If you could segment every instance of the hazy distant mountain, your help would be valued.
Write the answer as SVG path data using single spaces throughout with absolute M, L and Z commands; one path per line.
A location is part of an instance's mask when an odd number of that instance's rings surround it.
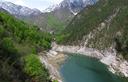
M 88 5 L 92 5 L 96 3 L 98 0 L 63 0 L 60 4 L 51 6 L 45 10 L 45 12 L 49 12 L 50 14 L 50 15 L 47 20 L 49 21 L 50 20 L 54 18 L 55 19 L 53 20 L 58 22 L 53 22 L 53 21 L 47 22 L 47 27 L 50 28 L 48 27 L 55 29 L 55 27 L 58 31 L 58 28 L 61 30 L 67 26 L 74 16 L 78 13 L 85 7 Z
M 59 4 L 57 4 L 49 7 L 43 11 L 42 12 L 36 9 L 33 9 L 26 7 L 14 4 L 10 2 L 0 2 L 0 7 L 1 7 L 6 10 L 10 13 L 18 18 L 23 20 L 29 23 L 37 25 L 41 30 L 46 31 L 59 31 L 64 29 L 75 15 L 79 12 L 85 7 L 88 5 L 90 5 L 94 4 L 97 0 L 64 0 Z
M 16 5 L 10 2 L 0 2 L 0 7 L 6 10 L 10 13 L 16 16 L 33 16 L 41 14 L 41 13 L 42 12 L 37 9 L 30 9 L 30 8 L 18 5 Z
M 49 12 L 61 9 L 62 8 L 66 8 L 70 10 L 70 12 L 74 13 L 72 14 L 77 14 L 79 12 L 85 7 L 88 5 L 92 5 L 98 1 L 99 0 L 63 0 L 60 4 L 56 5 L 53 5 L 44 10 L 44 12 Z
M 0 7 L 0 11 L 7 12 L 5 9 L 1 8 Z
M 63 1 L 62 2 L 60 5 L 61 8 L 68 8 L 73 14 L 77 14 L 79 12 L 85 7 L 88 5 L 94 5 L 92 4 L 97 3 L 95 2 L 99 0 L 65 0 Z

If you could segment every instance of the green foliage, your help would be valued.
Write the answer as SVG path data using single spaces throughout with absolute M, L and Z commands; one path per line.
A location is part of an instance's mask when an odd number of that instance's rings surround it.
M 45 49 L 51 48 L 50 47 L 51 39 L 51 35 L 47 33 L 44 33 L 43 31 L 43 33 L 33 26 L 27 24 L 19 20 L 18 20 L 11 16 L 5 13 L 1 12 L 0 15 L 0 17 L 3 22 L 3 27 L 1 28 L 4 28 L 7 32 L 9 37 L 10 37 L 14 38 L 17 42 L 22 43 L 26 42 L 31 44 L 43 47 Z M 46 44 L 47 43 L 48 46 L 46 46 Z M 45 45 L 45 46 L 41 46 L 44 45 Z
M 59 34 L 55 35 L 55 41 L 59 44 L 63 42 L 65 37 L 69 36 L 67 35 L 69 34 L 62 35 Z
M 69 34 L 69 36 L 65 38 L 65 43 L 67 42 L 75 44 L 76 42 L 76 44 L 80 41 L 78 40 L 82 40 L 83 36 L 88 34 L 93 30 L 97 28 L 98 28 L 98 26 L 110 16 L 115 12 L 115 9 L 125 6 L 126 6 L 127 0 L 123 0 L 121 3 L 121 0 L 99 0 L 99 2 L 98 2 L 94 5 L 93 6 L 89 6 L 79 13 L 70 23 L 63 32 L 62 34 Z
M 27 44 L 26 43 L 24 44 L 20 44 L 16 43 L 15 46 L 19 54 L 20 53 L 22 56 L 25 55 L 32 53 L 35 54 L 37 53 L 35 46 L 34 46 L 30 44 L 25 45 Z
M 24 68 L 26 72 L 27 73 L 31 75 L 32 76 L 39 76 L 42 72 L 42 65 L 36 55 L 30 54 L 32 55 L 28 55 L 24 57 L 25 64 Z
M 55 82 L 59 82 L 56 80 L 52 81 Z
M 16 51 L 15 47 L 14 46 L 13 42 L 11 38 L 3 38 L 2 42 L 1 40 L 1 45 L 4 50 L 6 51 L 10 51 L 11 53 L 15 53 Z
M 128 5 L 125 3 L 128 3 L 128 0 L 99 0 L 95 5 L 91 6 L 89 6 L 80 12 L 70 23 L 65 29 L 62 33 L 61 35 L 63 35 L 67 34 L 69 35 L 62 40 L 65 40 L 60 43 L 67 44 L 77 45 L 83 42 L 84 43 L 87 38 L 88 40 L 87 34 L 88 36 L 91 31 L 93 35 L 93 38 L 89 38 L 87 46 L 90 47 L 100 49 L 102 50 L 111 47 L 114 43 L 116 38 L 118 39 L 121 45 L 121 49 L 124 48 L 123 50 L 127 51 L 127 46 L 126 46 L 128 42 L 128 10 Z M 105 27 L 102 27 L 101 23 L 104 23 L 105 25 Z M 115 17 L 112 17 L 114 14 L 116 13 Z M 101 30 L 97 29 L 101 27 L 102 28 Z M 106 22 L 109 20 L 110 20 L 110 22 Z M 116 11 L 119 10 L 118 12 Z M 111 20 L 111 16 L 112 18 Z
M 32 24 L 36 25 L 43 31 L 49 31 L 47 32 L 55 30 L 53 31 L 58 32 L 59 32 L 64 29 L 64 28 L 74 16 L 69 10 L 70 9 L 62 8 L 61 9 L 57 9 L 57 10 L 51 12 L 45 13 L 39 15 L 33 16 L 18 16 L 19 19 L 24 20 L 24 21 L 29 23 Z
M 16 61 L 16 60 L 19 55 L 18 56 L 17 51 L 11 38 L 7 37 L 5 38 L 3 38 L 0 42 L 0 48 L 1 52 L 0 50 L 0 55 L 4 61 L 4 59 L 9 59 L 11 64 L 12 63 L 15 61 Z
M 63 30 L 65 25 L 64 26 L 63 22 L 59 21 L 56 17 L 51 14 L 48 14 L 48 18 L 47 23 L 48 23 L 48 27 L 52 27 L 52 30 L 60 31 Z
M 4 36 L 4 34 L 5 30 L 1 27 L 3 26 L 0 26 L 0 38 Z
M 63 31 L 60 36 L 63 35 L 61 36 L 68 34 L 68 36 L 62 38 L 60 37 L 56 37 L 58 43 L 72 45 L 84 44 L 87 38 L 88 40 L 87 47 L 95 48 L 100 50 L 104 50 L 114 46 L 118 53 L 122 54 L 127 60 L 128 58 L 128 4 L 127 6 L 128 0 L 99 0 L 95 5 L 91 6 L 89 6 L 81 11 L 70 23 Z M 88 38 L 88 36 L 91 32 L 93 36 L 92 38 Z M 102 25 L 103 24 L 105 25 Z
M 24 63 L 24 69 L 26 73 L 35 78 L 39 77 L 37 78 L 42 77 L 46 79 L 43 79 L 43 82 L 46 82 L 47 81 L 49 77 L 48 76 L 47 70 L 45 68 L 41 63 L 37 56 L 33 54 L 31 54 L 24 57 L 24 61 L 25 65 Z M 41 81 L 40 80 L 40 82 L 41 82 Z
M 51 38 L 52 38 L 50 34 L 45 32 L 42 32 L 34 26 L 24 23 L 24 22 L 17 19 L 9 14 L 5 12 L 0 12 L 0 69 L 0 81 L 2 82 L 6 81 L 7 82 L 33 82 L 34 79 L 34 82 L 47 82 L 49 81 L 49 77 L 48 72 L 45 68 L 40 62 L 36 55 L 27 55 L 30 54 L 35 54 L 39 51 L 38 49 L 42 50 L 46 50 L 50 48 L 51 42 Z M 25 68 L 25 72 L 24 70 Z M 23 58 L 24 57 L 26 58 Z

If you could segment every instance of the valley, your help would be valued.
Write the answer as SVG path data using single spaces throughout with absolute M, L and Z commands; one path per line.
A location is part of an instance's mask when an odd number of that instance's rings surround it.
M 79 13 L 80 11 L 81 10 L 88 5 L 90 5 L 94 4 L 97 0 L 84 0 L 86 1 L 80 0 L 81 1 L 77 0 L 79 1 L 72 0 L 74 1 L 70 0 L 65 0 L 61 2 L 61 3 L 54 6 L 54 9 L 51 8 L 47 8 L 49 9 L 47 13 L 44 9 L 44 12 L 39 11 L 41 10 L 36 9 L 32 9 L 27 7 L 14 4 L 10 2 L 2 2 L 0 3 L 0 7 L 1 7 L 6 10 L 13 15 L 19 19 L 20 19 L 30 24 L 36 25 L 37 26 L 43 31 L 48 31 L 48 32 L 52 31 L 59 32 L 63 30 L 66 26 L 73 18 L 76 14 L 73 13 Z
M 0 69 L 0 82 L 128 82 L 128 10 L 128 0 L 62 0 L 61 2 L 45 9 L 46 10 L 41 10 L 34 8 L 30 8 L 22 5 L 14 4 L 14 2 L 0 1 Z
M 77 77 L 74 76 L 78 76 L 78 77 L 81 82 L 85 82 L 85 78 L 79 77 L 79 73 L 80 74 L 82 73 L 81 70 L 79 68 L 80 63 L 82 63 L 82 65 L 86 65 L 85 62 L 97 61 L 97 63 L 102 63 L 105 67 L 106 68 L 104 69 L 100 68 L 94 69 L 100 71 L 102 69 L 102 73 L 103 72 L 105 72 L 105 69 L 112 75 L 108 75 L 109 78 L 116 78 L 116 79 L 111 79 L 112 80 L 107 79 L 104 81 L 109 82 L 118 82 L 116 81 L 122 82 L 126 82 L 128 81 L 127 78 L 125 78 L 123 79 L 118 76 L 124 77 L 128 77 L 127 73 L 128 71 L 128 62 L 123 59 L 123 57 L 118 57 L 115 51 L 107 50 L 105 52 L 89 48 L 80 46 L 68 46 L 58 45 L 54 43 L 52 43 L 52 48 L 45 56 L 41 55 L 40 56 L 41 61 L 43 62 L 50 71 L 51 75 L 51 77 L 58 79 L 59 82 L 63 82 L 63 81 L 64 77 L 65 79 L 66 80 L 67 77 L 67 81 L 64 81 L 65 82 L 75 81 L 77 82 L 79 80 L 77 79 L 73 79 Z M 75 72 L 75 71 L 73 73 L 79 71 L 76 75 L 74 74 L 72 76 L 72 72 L 71 73 L 69 72 L 71 71 L 75 70 L 75 69 L 78 70 Z M 86 67 L 82 70 L 85 71 L 87 69 L 93 69 L 93 66 L 93 65 L 89 65 L 92 66 L 91 68 L 86 68 Z M 72 67 L 72 63 L 73 65 L 77 65 L 73 62 L 77 63 L 79 62 L 78 66 L 74 67 Z M 94 81 L 90 79 L 89 82 L 96 82 Z M 102 79 L 99 78 L 99 81 L 102 82 Z M 64 75 L 63 77 L 63 73 L 65 74 L 69 74 L 70 75 Z M 98 65 L 96 64 L 96 62 L 94 62 L 94 65 Z M 69 59 L 71 58 L 75 59 L 76 60 Z M 63 65 L 67 67 L 65 67 L 63 69 Z M 87 59 L 87 60 L 84 59 L 88 58 Z M 69 71 L 67 70 L 68 68 L 69 70 Z M 85 73 L 84 73 L 82 74 L 87 74 Z M 93 63 L 88 63 L 91 64 Z M 86 75 L 84 76 L 87 77 Z M 69 66 L 68 64 L 69 62 Z M 102 74 L 101 76 L 103 76 Z M 90 78 L 92 78 L 91 76 Z M 117 77 L 118 79 L 117 81 Z M 84 60 L 81 60 L 82 59 Z M 59 72 L 60 71 L 62 72 Z M 113 76 L 114 75 L 114 77 Z

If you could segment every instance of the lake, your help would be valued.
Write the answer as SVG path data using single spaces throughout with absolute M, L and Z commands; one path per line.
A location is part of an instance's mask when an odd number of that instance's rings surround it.
M 61 65 L 60 72 L 63 79 L 63 82 L 123 82 L 120 78 L 108 71 L 107 66 L 103 64 L 96 59 L 88 57 L 81 55 L 70 55 L 65 61 L 63 65 Z

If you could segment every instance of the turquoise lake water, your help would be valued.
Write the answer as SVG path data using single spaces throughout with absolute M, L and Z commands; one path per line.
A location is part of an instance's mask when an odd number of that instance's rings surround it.
M 61 67 L 60 71 L 61 75 L 63 78 L 63 82 L 124 82 L 116 76 L 112 74 L 112 73 L 108 71 L 106 66 L 97 60 L 95 59 L 80 55 L 72 55 L 74 56 L 69 56 L 65 62 Z

